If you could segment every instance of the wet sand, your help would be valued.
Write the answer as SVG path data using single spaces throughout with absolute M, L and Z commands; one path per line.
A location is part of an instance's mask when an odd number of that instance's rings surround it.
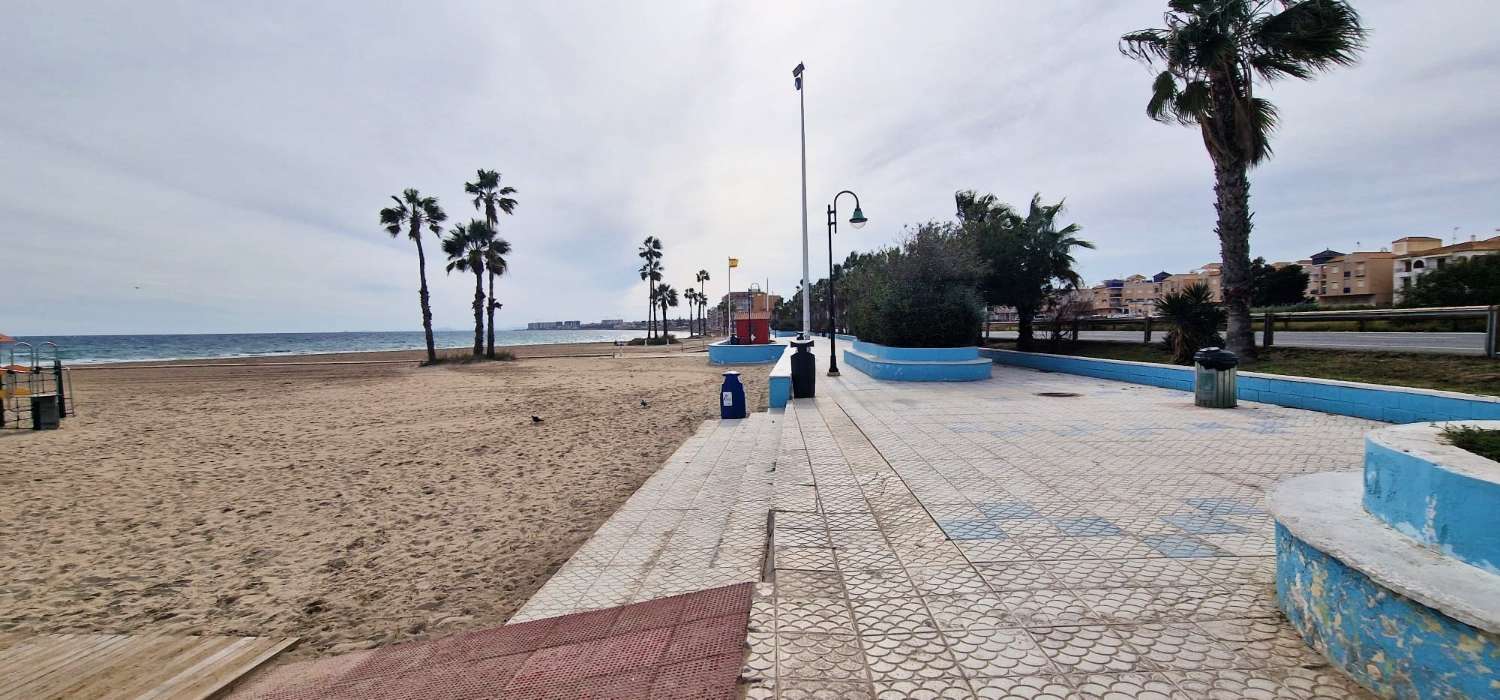
M 569 354 L 615 354 L 609 344 L 515 347 L 520 361 L 419 367 L 420 352 L 303 356 L 185 363 L 173 368 L 115 366 L 77 370 L 74 380 L 80 415 L 55 432 L 0 432 L 0 620 L 0 631 L 235 634 L 303 637 L 302 645 L 284 657 L 294 659 L 502 624 L 703 420 L 716 417 L 719 374 L 702 352 L 628 347 L 621 357 L 557 357 Z M 752 406 L 764 407 L 765 367 L 743 368 Z

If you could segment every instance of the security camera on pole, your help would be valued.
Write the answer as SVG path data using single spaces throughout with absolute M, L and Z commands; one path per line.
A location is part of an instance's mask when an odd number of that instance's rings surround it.
M 807 190 L 805 128 L 804 64 L 800 63 L 793 70 L 795 88 L 799 94 L 799 120 L 801 136 L 802 216 L 802 332 L 791 344 L 795 349 L 792 359 L 793 398 L 809 398 L 814 396 L 816 379 L 815 359 L 811 350 L 813 341 L 810 330 L 811 296 L 807 210 Z

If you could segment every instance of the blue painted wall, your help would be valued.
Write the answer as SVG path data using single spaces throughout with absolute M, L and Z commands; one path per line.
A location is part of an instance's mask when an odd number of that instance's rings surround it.
M 777 362 L 788 345 L 778 343 L 754 345 L 729 345 L 726 340 L 711 344 L 708 348 L 709 360 L 711 364 L 720 365 L 745 364 L 767 364 Z
M 784 352 L 770 372 L 768 379 L 768 402 L 770 409 L 784 409 L 792 394 L 791 371 L 791 362 L 792 352 Z
M 1397 450 L 1378 441 L 1372 436 L 1366 436 L 1363 504 L 1366 510 L 1403 533 L 1460 560 L 1500 575 L 1500 484 L 1464 475 L 1412 454 Z
M 1277 528 L 1277 596 L 1279 605 L 1304 639 L 1360 683 L 1389 697 L 1414 698 L 1493 698 L 1500 694 L 1500 637 L 1465 624 L 1382 587 L 1363 574 L 1299 540 L 1278 523 Z
M 856 351 L 844 350 L 843 363 L 877 379 L 900 381 L 929 382 L 960 381 L 975 381 L 991 378 L 994 362 L 977 358 L 969 361 L 932 361 L 928 362 L 874 358 Z
M 1241 372 L 1237 382 L 1239 399 L 1395 423 L 1477 419 L 1500 419 L 1500 400 L 1400 387 L 1354 387 L 1313 379 L 1278 377 Z M 1193 385 L 1193 371 L 1191 367 L 989 349 L 980 349 L 980 354 L 998 363 L 1190 391 Z
M 960 361 L 978 359 L 978 347 L 934 348 L 915 348 L 886 346 L 854 339 L 853 348 L 858 352 L 879 359 L 901 361 L 928 362 Z

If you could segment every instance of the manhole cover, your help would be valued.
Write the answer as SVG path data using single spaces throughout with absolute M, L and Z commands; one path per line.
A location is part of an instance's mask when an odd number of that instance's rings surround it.
M 1034 395 L 1045 397 L 1060 398 L 1073 397 L 1079 397 L 1081 394 L 1069 392 L 1041 392 Z

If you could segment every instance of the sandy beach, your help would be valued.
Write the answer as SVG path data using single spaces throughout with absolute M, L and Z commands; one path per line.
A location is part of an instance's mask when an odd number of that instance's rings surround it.
M 518 347 L 516 362 L 420 367 L 415 363 L 326 364 L 362 360 L 414 360 L 420 352 L 236 360 L 234 366 L 126 367 L 78 370 L 74 380 L 80 415 L 55 432 L 5 431 L 0 438 L 0 625 L 0 631 L 241 634 L 303 637 L 290 660 L 502 624 L 704 419 L 716 417 L 720 369 L 708 366 L 704 353 L 632 347 L 620 357 L 562 357 L 558 355 L 615 354 L 615 347 L 603 344 Z M 744 368 L 751 406 L 764 406 L 765 367 Z

